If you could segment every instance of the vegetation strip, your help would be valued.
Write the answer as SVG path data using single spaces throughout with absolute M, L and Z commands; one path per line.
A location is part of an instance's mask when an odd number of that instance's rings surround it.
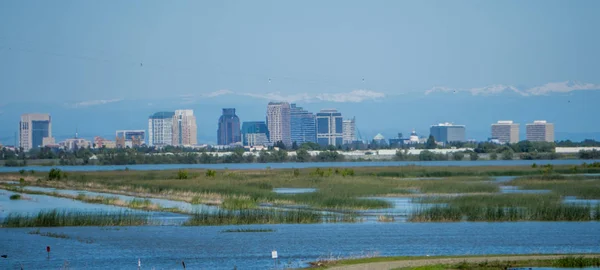
M 376 198 L 394 196 L 416 197 L 412 201 L 418 203 L 437 204 L 423 206 L 410 214 L 409 221 L 418 222 L 461 221 L 583 221 L 600 220 L 600 204 L 563 204 L 564 196 L 575 196 L 579 198 L 600 199 L 600 177 L 577 174 L 600 171 L 600 164 L 595 163 L 576 166 L 554 166 L 550 165 L 518 166 L 432 167 L 411 166 L 370 168 L 317 168 L 270 170 L 195 170 L 72 172 L 66 174 L 55 168 L 48 173 L 34 172 L 6 173 L 0 175 L 7 180 L 19 179 L 18 184 L 2 185 L 7 189 L 18 192 L 37 193 L 20 189 L 27 185 L 115 193 L 133 196 L 174 199 L 195 204 L 209 203 L 219 205 L 221 210 L 217 212 L 186 213 L 193 215 L 187 225 L 303 223 L 326 222 L 353 222 L 358 220 L 352 213 L 356 210 L 384 209 L 393 207 L 392 202 Z M 75 196 L 56 193 L 44 194 L 70 198 L 88 202 L 122 206 L 136 209 L 184 213 L 181 209 L 164 208 L 146 199 L 135 199 L 125 203 L 116 197 Z M 548 189 L 549 194 L 499 194 L 501 185 L 510 185 L 525 189 Z M 299 209 L 304 210 L 293 217 L 277 212 L 265 212 L 264 205 L 287 209 Z M 277 194 L 274 188 L 312 188 L 315 192 L 296 194 Z M 489 181 L 496 175 L 521 175 L 522 177 L 504 182 Z M 351 214 L 341 215 L 321 216 L 308 211 L 324 211 Z M 393 216 L 379 215 L 379 222 L 394 222 Z M 576 175 L 560 175 L 566 172 Z M 420 175 L 426 178 L 413 178 Z
M 570 267 L 579 267 L 598 266 L 600 263 L 600 254 L 589 254 L 527 255 L 491 255 L 469 256 L 452 256 L 418 257 L 405 256 L 399 257 L 381 257 L 365 258 L 342 260 L 323 260 L 311 263 L 311 268 L 328 269 L 343 269 L 350 270 L 369 269 L 373 270 L 402 269 L 506 269 L 512 267 L 539 266 Z M 492 268 L 499 265 L 508 268 Z M 459 268 L 463 266 L 468 268 Z M 470 267 L 478 266 L 474 268 Z
M 277 230 L 271 229 L 229 229 L 221 231 L 223 233 L 255 233 L 270 232 L 274 232 Z
M 55 227 L 78 226 L 131 226 L 150 225 L 152 223 L 148 215 L 143 213 L 135 213 L 130 211 L 112 212 L 89 212 L 58 210 L 51 210 L 49 211 L 41 211 L 36 214 L 29 214 L 11 213 L 2 221 L 2 227 Z

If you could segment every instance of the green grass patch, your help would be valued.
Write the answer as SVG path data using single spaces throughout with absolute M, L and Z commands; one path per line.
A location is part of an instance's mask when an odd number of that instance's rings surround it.
M 250 229 L 231 229 L 223 230 L 220 232 L 225 233 L 261 233 L 270 232 L 274 232 L 277 230 L 271 229 L 254 229 L 248 228 Z
M 33 215 L 27 214 L 11 213 L 6 217 L 2 223 L 2 227 L 53 227 L 76 226 L 130 226 L 147 225 L 151 223 L 148 215 L 141 213 L 133 213 L 129 211 L 115 212 L 88 212 L 60 210 L 53 210 L 47 211 L 45 210 Z
M 508 184 L 520 187 L 522 189 L 541 189 L 550 190 L 562 196 L 575 196 L 582 199 L 600 199 L 600 178 L 596 177 L 568 176 L 554 176 L 550 177 L 544 176 L 535 176 L 533 177 L 529 177 L 519 178 L 512 181 Z
M 600 267 L 600 257 L 591 258 L 589 257 L 578 256 L 578 257 L 569 256 L 567 257 L 561 258 L 555 261 L 554 260 L 553 266 L 558 267 L 574 268 L 593 267 Z
M 43 236 L 55 238 L 67 239 L 71 238 L 66 234 L 62 233 L 44 232 L 41 232 L 40 229 L 36 229 L 38 230 L 31 231 L 27 233 L 37 235 Z
M 13 194 L 8 198 L 11 200 L 20 200 L 22 197 L 22 195 L 20 194 Z
M 298 210 L 284 211 L 272 209 L 243 209 L 239 210 L 198 211 L 192 214 L 189 220 L 184 223 L 185 226 L 221 225 L 235 225 L 258 224 L 303 224 L 327 222 L 333 223 L 336 222 L 353 222 L 358 221 L 356 217 L 349 215 L 322 214 L 314 211 Z
M 429 208 L 423 207 L 412 213 L 409 220 L 416 222 L 441 222 L 464 221 L 583 221 L 600 220 L 600 205 L 568 205 L 562 204 L 562 200 L 560 196 L 553 194 L 496 194 L 492 195 L 470 195 L 451 197 L 423 198 L 415 199 L 417 202 L 426 203 L 445 204 Z
M 228 197 L 223 200 L 223 201 L 221 205 L 221 208 L 230 210 L 243 209 L 253 209 L 258 207 L 258 205 L 257 201 L 251 198 L 238 198 Z
M 403 268 L 395 268 L 398 269 L 417 269 L 426 270 L 449 269 L 473 269 L 490 270 L 494 269 L 503 270 L 513 267 L 531 267 L 535 266 L 542 267 L 584 267 L 597 266 L 595 264 L 600 257 L 584 257 L 580 255 L 560 255 L 564 256 L 557 259 L 545 259 L 544 256 L 550 256 L 553 254 L 541 255 L 520 254 L 522 255 L 486 255 L 464 256 L 405 256 L 383 257 L 371 257 L 357 258 L 335 259 L 330 260 L 324 259 L 309 263 L 313 268 L 320 269 L 325 269 L 332 267 L 385 262 L 394 262 L 424 260 L 449 259 L 455 259 L 459 260 L 464 257 L 464 261 L 452 264 L 440 264 L 433 262 L 429 265 Z M 503 260 L 503 257 L 529 257 L 532 256 L 539 256 L 539 259 L 532 260 L 528 259 L 516 260 Z M 487 261 L 470 263 L 466 261 L 471 258 L 480 258 L 486 257 L 491 258 Z M 588 254 L 588 256 L 600 256 L 597 254 Z

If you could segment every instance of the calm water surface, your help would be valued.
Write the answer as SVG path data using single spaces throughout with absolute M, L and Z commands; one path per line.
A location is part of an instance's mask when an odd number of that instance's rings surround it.
M 548 253 L 600 253 L 600 224 L 596 222 L 554 222 L 476 223 L 461 222 L 457 223 L 378 223 L 287 225 L 227 226 L 188 227 L 164 226 L 110 228 L 88 227 L 42 228 L 42 232 L 59 232 L 68 234 L 71 239 L 59 239 L 27 234 L 33 229 L 0 229 L 0 244 L 3 253 L 8 255 L 10 259 L 0 260 L 0 269 L 17 269 L 20 262 L 28 269 L 58 269 L 67 261 L 72 269 L 136 269 L 138 257 L 142 262 L 143 269 L 181 269 L 181 260 L 185 261 L 189 269 L 233 269 L 235 265 L 240 269 L 270 269 L 273 264 L 269 253 L 274 249 L 279 252 L 281 266 L 303 267 L 309 261 L 328 256 L 350 256 L 368 253 L 376 253 L 382 256 L 403 255 L 413 256 L 432 255 L 519 254 Z M 277 230 L 270 233 L 222 233 L 223 229 L 266 228 Z M 45 248 L 49 244 L 52 248 L 51 258 L 47 260 Z M 92 243 L 80 243 L 76 238 L 91 239 Z

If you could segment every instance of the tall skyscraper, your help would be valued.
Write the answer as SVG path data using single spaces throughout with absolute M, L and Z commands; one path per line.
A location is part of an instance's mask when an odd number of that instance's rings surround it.
M 35 113 L 33 114 L 22 114 L 19 126 L 19 147 L 23 148 L 24 151 L 29 151 L 30 149 L 42 147 L 44 144 L 44 140 L 49 141 L 52 137 L 52 131 L 51 118 L 49 114 L 41 114 Z
M 267 126 L 264 121 L 253 121 L 249 122 L 243 122 L 242 127 L 242 138 L 244 146 L 263 146 L 269 144 L 269 135 Z
M 287 146 L 292 146 L 291 133 L 291 123 L 290 104 L 286 102 L 269 102 L 267 109 L 267 126 L 269 131 L 270 139 L 272 143 L 276 143 L 279 141 L 283 142 Z
M 343 145 L 343 119 L 341 113 L 334 109 L 326 109 L 321 111 L 316 115 L 317 129 L 317 143 L 322 146 L 335 145 L 333 146 Z
M 291 139 L 292 143 L 295 142 L 299 145 L 306 142 L 316 142 L 316 128 L 315 115 L 305 110 L 301 107 L 297 107 L 296 104 L 291 104 L 290 111 L 291 122 L 290 120 L 291 127 Z
M 218 145 L 229 145 L 241 142 L 240 122 L 239 118 L 235 113 L 235 108 L 224 108 L 222 111 L 222 115 L 219 119 L 217 135 Z
M 466 129 L 464 125 L 456 125 L 449 123 L 441 123 L 437 125 L 432 125 L 430 128 L 430 134 L 434 137 L 436 142 L 448 143 L 449 142 L 461 142 L 466 141 Z
M 513 121 L 499 121 L 496 123 L 491 125 L 491 138 L 498 140 L 501 144 L 510 143 L 519 143 L 519 124 L 513 123 Z
M 353 119 L 349 119 L 343 120 L 343 144 L 352 144 L 355 140 L 356 142 L 356 129 L 355 118 L 351 118 Z
M 544 120 L 537 120 L 530 124 L 526 124 L 526 140 L 534 142 L 554 142 L 554 124 L 548 123 Z
M 174 112 L 157 112 L 149 117 L 148 124 L 149 122 L 148 131 L 148 146 L 161 146 L 172 145 L 173 141 L 173 126 Z
M 197 145 L 197 130 L 196 119 L 193 114 L 193 110 L 176 110 L 174 114 L 173 122 L 173 126 L 172 145 L 183 146 Z

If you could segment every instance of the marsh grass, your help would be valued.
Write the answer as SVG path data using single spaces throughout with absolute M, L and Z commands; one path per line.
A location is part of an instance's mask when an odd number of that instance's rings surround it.
M 30 234 L 43 236 L 55 238 L 68 239 L 71 237 L 66 234 L 62 233 L 45 232 L 41 232 L 40 229 L 38 229 L 33 231 L 27 232 Z
M 451 197 L 435 197 L 412 199 L 416 202 L 423 203 L 445 204 L 427 208 L 421 208 L 411 214 L 410 221 L 423 222 L 470 221 L 581 221 L 600 220 L 600 204 L 595 206 L 591 205 L 566 205 L 562 203 L 562 198 L 555 194 L 496 194 L 492 195 L 471 195 Z
M 600 199 L 600 178 L 596 177 L 568 176 L 554 176 L 550 177 L 544 176 L 532 176 L 530 177 L 517 178 L 509 182 L 510 185 L 518 186 L 522 189 L 544 189 L 553 191 L 553 192 L 562 196 L 575 196 L 582 199 Z
M 404 268 L 398 268 L 395 270 L 433 270 L 456 269 L 488 270 L 502 270 L 516 268 L 543 267 L 581 268 L 586 267 L 596 267 L 600 266 L 600 258 L 573 257 L 569 256 L 553 260 L 552 259 L 548 260 L 540 259 L 542 260 L 512 260 L 508 261 L 504 260 L 492 260 L 480 262 L 470 262 L 464 261 L 452 264 L 438 264 Z
M 553 263 L 553 266 L 558 267 L 578 268 L 589 267 L 600 267 L 600 257 L 591 258 L 587 257 L 581 257 L 583 256 L 575 257 L 569 256 L 567 257 L 561 258 L 557 260 Z
M 10 213 L 2 222 L 2 227 L 53 227 L 76 226 L 133 226 L 146 225 L 150 224 L 150 219 L 147 214 L 139 213 L 134 213 L 129 211 L 113 212 L 88 212 L 59 210 L 45 210 L 33 215 L 29 214 Z
M 11 200 L 20 200 L 22 197 L 22 195 L 20 194 L 13 194 L 8 198 Z
M 182 225 L 189 226 L 216 225 L 233 225 L 256 224 L 303 224 L 327 222 L 333 223 L 336 222 L 356 222 L 356 217 L 349 215 L 325 214 L 318 213 L 313 211 L 299 210 L 284 211 L 272 209 L 242 209 L 240 210 L 199 211 L 192 214 L 190 218 Z
M 61 188 L 77 189 L 184 201 L 196 204 L 220 205 L 227 210 L 246 209 L 254 209 L 261 203 L 305 205 L 312 209 L 333 210 L 359 210 L 388 208 L 392 205 L 386 201 L 361 199 L 367 197 L 403 195 L 417 192 L 431 194 L 457 194 L 496 193 L 500 190 L 497 184 L 488 181 L 490 176 L 511 175 L 529 176 L 540 173 L 540 169 L 527 166 L 495 166 L 449 167 L 398 166 L 400 167 L 373 167 L 353 168 L 353 176 L 345 176 L 333 173 L 327 176 L 314 175 L 315 168 L 304 169 L 260 170 L 217 170 L 214 175 L 207 176 L 207 170 L 187 170 L 189 175 L 188 179 L 177 179 L 177 171 L 117 171 L 95 172 L 71 172 L 69 178 L 56 181 L 27 182 L 31 184 Z M 316 188 L 318 192 L 303 194 L 277 194 L 272 192 L 273 188 Z M 160 206 L 138 203 L 124 206 L 150 210 L 160 210 Z M 553 173 L 567 172 L 572 174 L 572 166 L 554 166 Z M 581 167 L 576 173 L 585 173 L 600 172 L 600 168 Z M 449 177 L 441 180 L 411 179 L 416 177 Z M 566 192 L 581 194 L 595 189 L 582 188 L 577 192 Z M 590 198 L 594 195 L 587 195 L 582 198 Z M 321 171 L 330 171 L 328 167 Z
M 274 232 L 277 230 L 271 229 L 255 229 L 250 228 L 246 229 L 232 229 L 222 230 L 221 233 L 261 233 L 270 232 Z

